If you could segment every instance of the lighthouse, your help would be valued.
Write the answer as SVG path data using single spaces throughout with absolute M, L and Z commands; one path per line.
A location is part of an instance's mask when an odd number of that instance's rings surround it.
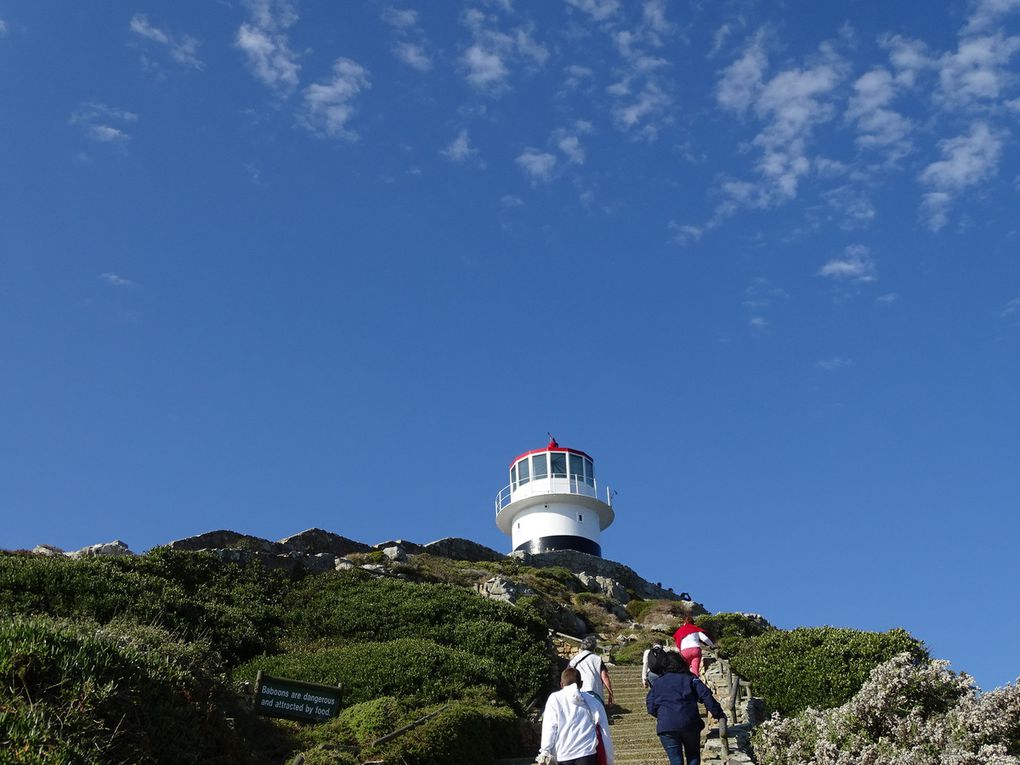
M 602 486 L 596 481 L 592 457 L 581 451 L 560 446 L 551 436 L 547 447 L 524 452 L 511 462 L 509 472 L 510 483 L 498 493 L 495 504 L 497 526 L 505 533 L 511 535 L 513 551 L 537 553 L 559 550 L 574 550 L 601 557 L 600 533 L 613 522 L 612 493 L 608 486 Z

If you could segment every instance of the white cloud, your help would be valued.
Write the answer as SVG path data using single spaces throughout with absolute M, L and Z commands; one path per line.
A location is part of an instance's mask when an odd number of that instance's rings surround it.
M 875 301 L 880 304 L 887 305 L 892 303 L 899 299 L 899 295 L 895 292 L 891 292 L 880 295 L 875 298 Z
M 251 22 L 240 24 L 234 44 L 245 53 L 249 69 L 256 78 L 279 95 L 287 96 L 298 87 L 300 65 L 297 61 L 297 54 L 291 49 L 286 30 L 296 22 L 298 17 L 293 5 L 287 0 L 246 0 L 245 4 L 249 11 Z
M 396 9 L 391 7 L 385 9 L 382 13 L 382 18 L 384 22 L 393 28 L 397 38 L 391 49 L 394 56 L 403 63 L 421 72 L 426 72 L 432 69 L 433 63 L 423 31 L 418 25 L 418 15 L 416 11 L 408 9 Z
M 582 11 L 587 14 L 595 21 L 604 21 L 611 18 L 616 15 L 620 8 L 620 4 L 619 0 L 566 0 L 567 4 Z
M 962 31 L 965 35 L 983 31 L 999 22 L 1003 16 L 1013 11 L 1020 9 L 1020 0 L 978 0 L 974 4 L 974 9 Z
M 431 70 L 432 66 L 432 61 L 424 46 L 418 43 L 403 41 L 398 41 L 393 48 L 393 52 L 397 59 L 419 71 L 425 72 Z
M 0 36 L 5 36 L 8 30 L 7 23 L 2 19 L 0 19 Z
M 196 38 L 186 35 L 179 37 L 150 23 L 145 14 L 135 14 L 129 24 L 130 30 L 139 37 L 165 47 L 168 53 L 173 60 L 179 63 L 200 70 L 205 66 L 198 55 L 199 42 Z
M 732 63 L 721 72 L 716 91 L 716 100 L 723 108 L 743 114 L 756 99 L 763 86 L 763 78 L 768 64 L 764 33 L 759 31 L 748 45 L 741 57 Z
M 466 129 L 462 129 L 454 140 L 444 149 L 440 153 L 452 161 L 458 163 L 462 163 L 474 156 L 478 154 L 478 150 L 471 146 L 470 140 Z
M 917 79 L 923 72 L 936 66 L 936 62 L 929 54 L 926 46 L 923 42 L 909 39 L 898 35 L 888 36 L 880 37 L 879 44 L 889 52 L 889 59 L 894 71 L 897 84 L 904 87 L 913 87 Z
M 99 143 L 121 143 L 126 141 L 131 137 L 124 128 L 127 123 L 135 123 L 138 118 L 135 113 L 96 102 L 88 102 L 81 105 L 71 116 L 69 120 L 70 124 L 80 126 L 88 138 Z
M 471 32 L 472 42 L 463 53 L 460 60 L 468 82 L 474 88 L 491 96 L 497 96 L 507 89 L 512 65 L 519 64 L 539 68 L 545 64 L 549 55 L 548 50 L 533 38 L 533 29 L 530 25 L 518 27 L 510 35 L 498 29 L 498 19 L 477 9 L 470 9 L 462 15 L 462 22 Z
M 852 359 L 843 357 L 836 356 L 828 359 L 818 361 L 815 366 L 825 371 L 830 372 L 849 367 L 853 365 Z
M 305 127 L 321 136 L 352 141 L 357 140 L 358 134 L 347 126 L 355 111 L 354 100 L 362 90 L 370 88 L 369 72 L 355 61 L 341 57 L 334 62 L 332 78 L 325 82 L 310 85 L 304 91 L 303 108 L 299 120 Z
M 133 288 L 139 286 L 136 282 L 122 277 L 112 272 L 107 272 L 100 275 L 101 279 L 106 282 L 109 286 L 117 288 Z
M 390 7 L 383 10 L 382 15 L 383 21 L 389 25 L 397 29 L 409 29 L 416 26 L 418 22 L 418 15 L 416 11 L 411 9 L 397 9 Z
M 532 183 L 546 182 L 551 181 L 557 160 L 554 155 L 532 148 L 528 148 L 517 157 L 515 161 Z
M 953 108 L 967 108 L 995 101 L 1007 84 L 1015 79 L 1014 75 L 1006 69 L 1012 57 L 1020 48 L 1020 36 L 1004 37 L 1000 31 L 992 35 L 965 38 L 960 41 L 957 52 L 944 54 L 939 60 L 939 85 L 937 93 L 938 100 L 945 106 Z
M 919 176 L 920 182 L 932 190 L 923 196 L 922 212 L 930 229 L 937 231 L 944 227 L 948 221 L 948 211 L 955 196 L 964 190 L 991 178 L 997 171 L 1006 134 L 991 128 L 985 121 L 974 121 L 968 134 L 940 141 L 939 145 L 943 158 L 928 165 Z
M 1008 302 L 1007 302 L 1001 311 L 1000 314 L 1003 319 L 1014 314 L 1020 314 L 1020 295 L 1019 295 Z
M 700 240 L 705 230 L 704 226 L 699 226 L 691 224 L 682 224 L 671 220 L 667 226 L 673 233 L 673 240 L 675 243 L 683 246 Z
M 844 249 L 843 257 L 829 259 L 816 274 L 817 275 L 835 280 L 865 283 L 877 281 L 877 269 L 868 248 L 862 245 L 850 245 Z
M 892 162 L 908 153 L 913 148 L 909 137 L 914 127 L 911 121 L 888 107 L 896 95 L 896 81 L 891 73 L 883 68 L 875 68 L 858 78 L 854 85 L 854 94 L 850 99 L 846 114 L 847 119 L 856 122 L 858 130 L 856 142 L 859 148 L 883 150 Z
M 558 148 L 566 155 L 568 163 L 580 165 L 584 163 L 586 158 L 586 152 L 581 144 L 579 136 L 591 132 L 592 128 L 591 124 L 586 121 L 578 120 L 571 129 L 562 128 L 555 130 L 552 135 L 552 139 Z
M 567 77 L 564 82 L 564 86 L 569 89 L 574 89 L 584 82 L 590 79 L 594 72 L 589 68 L 577 65 L 569 65 L 563 69 Z
M 769 325 L 768 321 L 765 317 L 759 316 L 754 316 L 749 319 L 748 324 L 751 330 L 755 332 L 761 332 L 767 329 Z

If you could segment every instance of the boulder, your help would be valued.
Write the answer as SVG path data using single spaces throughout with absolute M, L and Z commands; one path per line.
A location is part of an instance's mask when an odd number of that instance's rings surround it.
M 447 537 L 424 545 L 422 552 L 441 557 L 457 560 L 473 562 L 498 562 L 505 559 L 505 555 L 485 546 L 464 538 Z
M 289 552 L 288 548 L 280 543 L 228 530 L 218 530 L 170 542 L 168 546 L 173 549 L 190 551 L 220 549 L 240 549 L 266 553 L 279 554 Z
M 591 592 L 599 592 L 624 605 L 632 599 L 627 592 L 625 587 L 619 582 L 609 577 L 588 574 L 587 572 L 581 572 L 576 575 Z
M 406 553 L 411 554 L 417 554 L 423 550 L 422 546 L 413 542 L 401 539 L 396 539 L 383 542 L 374 545 L 371 549 L 378 551 L 384 550 L 391 547 L 398 547 L 403 548 Z
M 407 554 L 404 548 L 400 545 L 395 545 L 383 548 L 382 552 L 389 560 L 399 562 L 406 561 L 407 557 Z
M 354 553 L 368 552 L 374 549 L 366 544 L 352 540 L 342 536 L 316 528 L 311 528 L 281 540 L 277 544 L 283 546 L 286 550 L 308 554 L 330 554 L 341 557 Z
M 33 548 L 31 552 L 36 555 L 47 557 L 57 557 L 66 555 L 65 551 L 55 546 L 46 544 L 40 544 Z
M 661 599 L 678 600 L 678 596 L 670 589 L 665 589 L 640 577 L 634 570 L 623 564 L 581 552 L 570 550 L 563 550 L 534 554 L 518 551 L 511 553 L 509 557 L 518 558 L 525 565 L 536 567 L 562 566 L 574 572 L 588 572 L 596 575 L 610 578 L 620 583 L 637 597 L 643 599 Z
M 477 586 L 478 592 L 484 597 L 513 604 L 522 596 L 535 594 L 533 590 L 501 575 L 498 575 Z
M 75 558 L 98 556 L 116 557 L 131 556 L 136 555 L 129 549 L 127 544 L 120 540 L 115 540 L 111 542 L 96 544 L 82 548 L 77 551 L 69 553 L 65 553 L 68 557 Z
M 351 561 L 345 558 L 335 558 L 335 570 L 339 571 L 346 570 L 350 570 L 358 567 L 357 565 Z

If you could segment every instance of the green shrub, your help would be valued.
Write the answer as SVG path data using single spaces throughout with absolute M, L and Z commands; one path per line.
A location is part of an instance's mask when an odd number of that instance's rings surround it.
M 747 639 L 753 638 L 775 628 L 761 617 L 750 616 L 740 613 L 701 614 L 694 620 L 697 625 L 703 628 L 724 654 L 732 657 L 739 653 L 742 646 Z
M 48 614 L 67 618 L 89 618 L 105 623 L 118 618 L 159 625 L 186 640 L 207 639 L 229 664 L 268 650 L 277 638 L 279 621 L 278 606 L 285 585 L 278 575 L 267 574 L 260 565 L 223 564 L 210 554 L 178 551 L 160 548 L 147 555 L 127 558 L 85 558 L 0 556 L 0 612 Z
M 918 659 L 927 658 L 927 653 L 922 644 L 900 628 L 884 633 L 876 633 L 830 627 L 796 629 L 792 631 L 771 630 L 745 641 L 739 654 L 732 659 L 732 667 L 738 674 L 751 681 L 755 695 L 763 696 L 769 709 L 790 716 L 809 707 L 823 709 L 843 704 L 855 694 L 875 667 L 903 651 Z
M 148 763 L 232 763 L 246 761 L 244 749 L 219 712 L 224 689 L 208 673 L 211 657 L 206 646 L 180 643 L 158 628 L 134 626 L 119 632 L 90 622 L 71 623 L 45 616 L 18 616 L 0 621 L 0 748 L 7 755 L 3 762 L 26 763 L 69 762 L 98 765 L 115 762 Z
M 565 567 L 559 566 L 552 566 L 550 567 L 538 568 L 534 570 L 534 576 L 541 579 L 551 580 L 556 582 L 571 590 L 575 591 L 580 586 L 580 582 L 571 570 Z
M 362 743 L 367 743 L 400 727 L 402 712 L 401 705 L 395 697 L 389 696 L 384 696 L 354 705 L 343 710 L 339 717 L 340 721 L 350 729 L 358 741 Z
M 495 758 L 520 753 L 520 741 L 516 717 L 512 711 L 504 707 L 481 706 L 468 703 L 455 703 L 435 717 L 381 748 L 387 762 L 420 765 L 489 765 Z M 417 716 L 422 716 L 429 710 L 418 710 Z
M 397 696 L 410 705 L 426 705 L 458 696 L 471 686 L 486 686 L 496 689 L 503 681 L 503 675 L 496 663 L 465 651 L 449 648 L 428 640 L 404 638 L 388 642 L 351 643 L 313 651 L 300 651 L 258 658 L 236 669 L 235 678 L 254 680 L 258 670 L 279 677 L 341 687 L 343 707 L 370 701 L 381 696 Z
M 521 700 L 528 701 L 544 688 L 548 677 L 547 626 L 532 611 L 481 598 L 474 593 L 446 585 L 418 584 L 398 580 L 368 577 L 360 572 L 338 572 L 311 578 L 295 586 L 285 601 L 285 620 L 291 641 L 371 642 L 383 636 L 388 639 L 411 638 L 430 641 L 471 652 L 493 663 L 501 680 L 500 685 Z

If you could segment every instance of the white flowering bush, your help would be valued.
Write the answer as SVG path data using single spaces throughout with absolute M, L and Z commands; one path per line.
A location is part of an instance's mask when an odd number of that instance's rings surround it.
M 905 652 L 876 667 L 860 690 L 844 705 L 824 710 L 808 709 L 793 717 L 781 718 L 776 715 L 757 729 L 754 736 L 754 749 L 759 765 L 1020 765 L 1020 684 L 1016 683 L 979 696 L 970 676 L 949 671 L 947 661 L 918 661 Z

